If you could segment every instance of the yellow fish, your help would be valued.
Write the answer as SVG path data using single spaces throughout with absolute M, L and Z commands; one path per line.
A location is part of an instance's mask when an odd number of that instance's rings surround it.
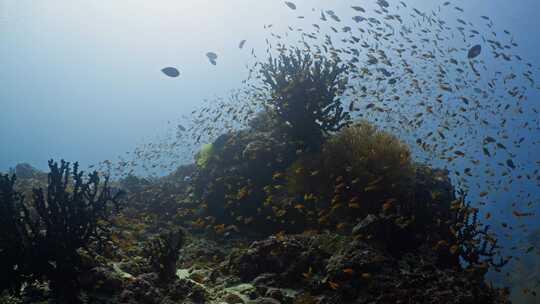
M 327 281 L 331 289 L 332 288 L 333 290 L 337 290 L 339 288 L 339 284 L 331 281 Z

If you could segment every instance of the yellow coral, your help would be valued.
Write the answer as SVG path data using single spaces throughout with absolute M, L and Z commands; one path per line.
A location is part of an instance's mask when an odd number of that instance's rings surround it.
M 322 153 L 304 155 L 289 167 L 285 173 L 287 191 L 290 196 L 300 196 L 304 198 L 304 202 L 311 201 L 310 206 L 314 206 L 316 213 L 325 210 L 329 218 L 314 220 L 320 224 L 329 220 L 331 225 L 336 225 L 344 221 L 343 217 L 358 218 L 368 213 L 383 210 L 388 213 L 395 209 L 396 202 L 402 201 L 413 188 L 415 171 L 408 147 L 391 134 L 387 132 L 379 130 L 367 122 L 361 121 L 351 126 L 346 127 L 326 140 Z
M 335 136 L 332 137 L 328 140 L 324 150 L 324 159 L 326 168 L 348 168 L 350 172 L 369 186 L 373 186 L 383 180 L 387 186 L 391 182 L 398 182 L 410 179 L 414 173 L 414 169 L 411 161 L 410 152 L 407 146 L 400 142 L 398 138 L 387 132 L 378 130 L 372 125 L 364 121 L 360 121 L 354 125 L 343 129 Z
M 200 167 L 204 168 L 207 164 L 213 153 L 213 146 L 210 142 L 209 144 L 206 144 L 202 145 L 201 149 L 196 153 L 194 157 L 195 159 L 195 163 Z

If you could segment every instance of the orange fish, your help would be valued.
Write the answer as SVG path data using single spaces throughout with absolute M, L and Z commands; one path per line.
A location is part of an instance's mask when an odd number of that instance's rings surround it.
M 345 273 L 351 275 L 355 272 L 354 271 L 352 268 L 345 268 L 344 270 L 343 268 L 343 273 Z
M 332 288 L 333 290 L 337 290 L 339 288 L 339 284 L 331 281 L 328 281 L 328 283 L 331 289 Z

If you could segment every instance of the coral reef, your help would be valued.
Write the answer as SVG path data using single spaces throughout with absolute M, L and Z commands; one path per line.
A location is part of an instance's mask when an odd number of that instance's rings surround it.
M 320 245 L 325 243 L 324 238 L 334 239 L 333 234 L 312 236 L 292 235 L 281 238 L 274 237 L 254 243 L 237 257 L 231 259 L 228 266 L 245 281 L 250 281 L 259 289 L 283 288 L 288 287 L 297 291 L 295 299 L 311 297 L 314 303 L 502 303 L 504 297 L 496 290 L 490 288 L 480 279 L 455 269 L 441 269 L 437 267 L 436 258 L 428 247 L 416 253 L 409 253 L 397 258 L 393 257 L 362 240 L 352 239 L 335 243 L 331 250 Z
M 408 148 L 392 135 L 378 130 L 364 121 L 342 129 L 336 134 L 327 136 L 319 153 L 300 152 L 278 133 L 256 129 L 242 130 L 235 133 L 223 135 L 214 142 L 214 156 L 204 168 L 200 168 L 193 174 L 194 198 L 200 200 L 202 209 L 194 224 L 198 228 L 208 228 L 219 234 L 241 231 L 243 235 L 251 233 L 266 235 L 283 231 L 296 233 L 308 230 L 320 230 L 329 229 L 347 233 L 369 214 L 382 214 L 381 218 L 392 219 L 395 229 L 386 233 L 391 239 L 382 240 L 385 243 L 404 247 L 415 248 L 424 240 L 435 235 L 440 239 L 450 237 L 450 226 L 446 223 L 455 218 L 456 211 L 451 209 L 450 203 L 454 198 L 453 189 L 445 172 L 441 170 L 433 170 L 412 162 Z
M 0 287 L 28 303 L 52 300 L 62 303 L 168 303 L 262 304 L 413 303 L 507 303 L 507 291 L 487 285 L 484 278 L 488 270 L 499 270 L 508 262 L 501 258 L 497 241 L 478 219 L 478 212 L 460 191 L 456 193 L 447 171 L 414 162 L 409 148 L 393 135 L 364 121 L 353 122 L 342 106 L 341 97 L 347 84 L 346 71 L 337 59 L 318 57 L 297 49 L 283 52 L 261 65 L 261 79 L 269 94 L 247 128 L 226 133 L 201 148 L 193 164 L 182 166 L 168 176 L 149 178 L 128 176 L 113 184 L 128 191 L 121 202 L 106 179 L 102 186 L 96 172 L 85 180 L 76 163 L 71 173 L 69 163 L 49 163 L 47 190 L 33 189 L 31 203 L 25 202 L 22 193 L 15 190 L 15 178 L 0 175 L 0 240 L 0 269 L 14 279 L 0 281 Z M 30 181 L 40 183 L 40 173 L 21 165 L 19 170 Z M 49 282 L 50 294 L 45 286 L 31 284 L 18 295 L 21 285 L 35 281 Z M 123 209 L 114 211 L 120 202 Z
M 506 303 L 506 291 L 485 284 L 483 268 L 478 267 L 482 261 L 483 246 L 474 247 L 485 228 L 474 221 L 472 210 L 466 217 L 464 199 L 456 199 L 446 171 L 405 162 L 413 167 L 411 190 L 415 195 L 414 206 L 402 213 L 400 209 L 382 210 L 382 205 L 349 218 L 350 229 L 340 229 L 330 225 L 323 229 L 306 229 L 301 235 L 283 231 L 266 237 L 272 230 L 257 230 L 260 226 L 245 226 L 241 229 L 217 232 L 217 216 L 213 225 L 201 227 L 192 224 L 203 214 L 191 211 L 174 221 L 180 211 L 197 208 L 200 201 L 196 191 L 199 174 L 229 174 L 250 173 L 255 167 L 247 167 L 243 159 L 232 161 L 239 151 L 243 152 L 250 139 L 256 140 L 262 135 L 252 131 L 243 134 L 245 141 L 239 143 L 226 136 L 226 143 L 215 142 L 215 157 L 204 167 L 183 167 L 169 176 L 151 180 L 128 179 L 128 197 L 134 205 L 125 208 L 109 222 L 113 236 L 106 247 L 116 253 L 97 262 L 90 252 L 78 252 L 86 270 L 80 272 L 77 281 L 86 303 L 246 303 L 318 303 L 322 304 L 345 303 Z M 57 297 L 37 285 L 24 291 L 22 298 L 25 302 L 33 303 Z M 270 177 L 258 176 L 279 185 L 286 180 L 287 174 L 275 178 L 273 168 L 263 171 Z M 480 260 L 472 267 L 459 261 L 475 250 Z M 287 172 L 300 156 L 293 153 L 280 172 Z M 181 196 L 156 207 L 158 202 L 174 193 Z M 264 156 L 269 146 L 255 150 L 255 158 Z M 238 209 L 244 205 L 229 205 L 234 212 L 252 212 Z M 189 175 L 194 177 L 193 193 L 186 180 Z M 279 190 L 285 197 L 294 191 L 285 187 Z M 3 185 L 12 185 L 14 180 L 4 176 Z M 246 166 L 239 170 L 230 169 L 242 163 Z M 224 162 L 219 161 L 222 155 L 228 155 Z M 187 230 L 179 230 L 179 224 L 186 226 Z M 309 214 L 297 213 L 299 218 Z M 409 211 L 414 213 L 414 219 L 410 218 Z M 149 200 L 153 193 L 157 200 Z M 390 187 L 385 193 L 397 189 Z M 285 224 L 279 228 L 292 226 Z

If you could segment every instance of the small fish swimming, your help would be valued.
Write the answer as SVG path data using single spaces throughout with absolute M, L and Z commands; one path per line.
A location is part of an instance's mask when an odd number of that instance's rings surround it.
M 290 9 L 295 10 L 296 10 L 296 5 L 294 3 L 287 1 L 284 2 Z
M 384 8 L 388 8 L 389 7 L 389 3 L 385 0 L 377 0 L 377 4 L 382 7 Z
M 506 162 L 507 166 L 511 168 L 511 169 L 515 169 L 516 167 L 514 163 L 511 159 L 508 159 Z
M 363 21 L 367 19 L 366 18 L 361 16 L 356 16 L 352 17 L 353 20 L 358 23 Z
M 365 9 L 359 6 L 352 6 L 352 9 L 358 11 L 365 13 L 366 12 Z
M 179 70 L 173 67 L 166 67 L 160 70 L 166 75 L 172 78 L 175 78 L 179 76 L 180 75 Z
M 244 46 L 246 42 L 246 40 L 242 40 L 242 42 L 241 40 L 238 47 L 240 48 L 238 49 L 242 49 Z
M 480 45 L 475 45 L 469 49 L 467 57 L 469 58 L 467 59 L 473 59 L 480 55 L 482 49 Z
M 206 55 L 208 59 L 212 65 L 216 65 L 217 64 L 216 59 L 217 61 L 218 55 L 216 53 L 212 52 L 208 52 L 207 54 L 206 52 Z

